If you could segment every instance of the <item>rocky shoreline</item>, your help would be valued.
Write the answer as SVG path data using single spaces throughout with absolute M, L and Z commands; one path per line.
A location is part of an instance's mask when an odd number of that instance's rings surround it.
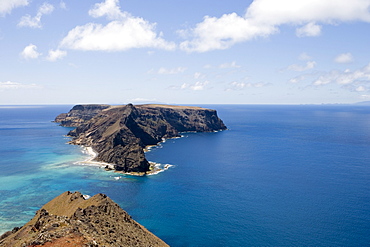
M 224 123 L 219 119 L 215 110 L 198 107 L 188 106 L 154 105 L 135 105 L 130 104 L 123 106 L 95 105 L 76 105 L 67 113 L 63 113 L 57 116 L 55 121 L 66 127 L 77 127 L 68 133 L 68 136 L 73 137 L 69 144 L 80 145 L 90 148 L 96 155 L 88 162 L 105 165 L 106 169 L 114 170 L 121 173 L 135 175 L 147 175 L 158 172 L 150 162 L 145 159 L 145 151 L 166 139 L 181 137 L 181 132 L 212 132 L 226 129 Z
M 157 163 L 149 161 L 150 167 L 149 166 L 149 171 L 145 172 L 130 172 L 116 171 L 114 168 L 114 164 L 111 164 L 99 161 L 95 161 L 95 157 L 96 158 L 98 154 L 94 151 L 92 147 L 86 147 L 82 146 L 83 151 L 82 152 L 90 156 L 86 159 L 82 161 L 78 161 L 73 164 L 92 166 L 97 166 L 97 167 L 105 169 L 107 171 L 114 171 L 115 173 L 127 175 L 137 176 L 154 175 L 166 170 L 171 167 L 173 166 L 169 164 L 164 164 L 164 165 Z M 150 148 L 156 146 L 151 146 L 148 148 L 147 146 L 144 150 L 145 153 L 150 151 Z M 162 166 L 163 168 L 160 167 Z

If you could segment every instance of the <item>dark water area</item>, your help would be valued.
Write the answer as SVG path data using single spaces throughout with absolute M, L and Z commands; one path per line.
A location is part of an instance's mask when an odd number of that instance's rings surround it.
M 80 191 L 85 194 L 105 193 L 122 206 L 136 220 L 172 246 L 370 246 L 370 108 L 365 106 L 324 106 L 228 105 L 211 105 L 206 107 L 216 109 L 229 129 L 225 131 L 210 133 L 185 133 L 183 138 L 168 140 L 146 154 L 149 161 L 174 165 L 162 173 L 145 177 L 127 176 L 105 171 L 95 166 L 83 166 L 75 163 L 87 158 L 80 147 L 64 144 L 69 140 L 65 136 L 69 130 L 51 122 L 59 113 L 68 111 L 71 106 L 56 106 L 0 108 L 0 232 L 4 232 L 29 220 L 37 209 L 54 197 L 67 190 Z

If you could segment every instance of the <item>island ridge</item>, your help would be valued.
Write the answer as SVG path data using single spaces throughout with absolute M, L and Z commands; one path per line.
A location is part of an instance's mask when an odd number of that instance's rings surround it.
M 215 110 L 191 106 L 179 106 L 152 104 L 142 105 L 135 105 L 130 104 L 122 106 L 98 105 L 76 105 L 67 113 L 63 113 L 56 117 L 55 121 L 66 127 L 77 127 L 67 134 L 72 137 L 70 143 L 76 145 L 82 145 L 86 147 L 91 147 L 97 154 L 94 160 L 111 164 L 114 170 L 129 173 L 142 175 L 151 171 L 151 165 L 145 157 L 144 151 L 146 147 L 156 145 L 165 139 L 179 137 L 181 132 L 211 132 L 227 129 Z

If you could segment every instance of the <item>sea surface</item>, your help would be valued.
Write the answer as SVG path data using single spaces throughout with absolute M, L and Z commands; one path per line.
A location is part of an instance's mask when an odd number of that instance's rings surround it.
M 210 133 L 184 133 L 182 138 L 168 140 L 146 154 L 150 161 L 174 165 L 167 170 L 156 175 L 141 177 L 121 175 L 93 166 L 82 165 L 77 163 L 88 158 L 81 147 L 65 144 L 70 139 L 65 136 L 71 128 L 61 127 L 51 121 L 60 113 L 67 112 L 73 106 L 0 106 L 0 233 L 22 225 L 33 217 L 35 211 L 47 202 L 64 191 L 80 191 L 85 194 L 105 193 L 114 200 L 136 220 L 172 246 L 370 246 L 370 107 L 351 105 L 304 105 L 290 106 L 268 105 L 210 105 L 205 107 L 216 109 L 229 129 L 225 131 Z

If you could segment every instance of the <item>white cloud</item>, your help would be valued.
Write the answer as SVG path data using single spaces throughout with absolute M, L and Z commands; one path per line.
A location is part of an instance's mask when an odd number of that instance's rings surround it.
M 247 88 L 260 88 L 271 85 L 270 83 L 259 82 L 257 83 L 252 83 L 238 82 L 234 81 L 234 82 L 229 83 L 229 87 L 225 90 L 227 91 L 236 90 L 241 90 Z
M 66 3 L 63 1 L 61 1 L 59 5 L 60 8 L 63 9 L 67 9 Z
M 248 85 L 246 83 L 242 82 L 238 82 L 234 81 L 236 82 L 231 82 L 229 85 L 231 86 L 227 89 L 230 90 L 239 90 L 244 88 Z
M 223 69 L 230 68 L 240 68 L 241 66 L 236 64 L 236 62 L 234 61 L 230 63 L 225 63 L 220 65 L 219 68 Z
M 205 16 L 203 22 L 197 24 L 195 28 L 182 32 L 187 34 L 187 37 L 192 38 L 192 40 L 186 40 L 180 44 L 180 49 L 190 52 L 196 51 L 197 52 L 205 52 L 211 50 L 222 49 L 226 49 L 235 44 L 236 43 L 252 39 L 261 36 L 267 36 L 277 31 L 277 29 L 270 25 L 264 25 L 257 26 L 248 19 L 239 16 L 235 13 L 230 14 L 226 14 L 219 18 Z
M 310 37 L 319 36 L 321 33 L 321 26 L 314 23 L 315 22 L 310 22 L 304 26 L 296 29 L 296 35 L 299 37 Z
M 270 83 L 259 82 L 257 83 L 249 83 L 248 82 L 247 87 L 249 87 L 259 88 L 271 85 Z
M 95 18 L 101 17 L 106 15 L 110 20 L 114 20 L 122 18 L 124 18 L 129 14 L 126 12 L 121 12 L 119 5 L 119 1 L 117 0 L 107 0 L 104 2 L 100 3 L 96 3 L 93 8 L 89 10 L 89 15 Z
M 155 24 L 148 23 L 148 22 L 141 18 L 131 18 L 124 21 L 113 21 L 104 26 L 100 24 L 90 23 L 83 26 L 78 26 L 71 30 L 65 38 L 61 42 L 61 47 L 78 50 L 122 51 L 134 48 L 156 48 L 170 50 L 175 49 L 175 44 L 167 42 L 155 33 Z
M 158 102 L 158 99 L 154 98 L 150 99 L 146 98 L 141 98 L 140 97 L 136 98 L 128 99 L 128 102 L 137 103 L 149 103 Z
M 342 85 L 346 85 L 360 83 L 370 83 L 370 64 L 368 64 L 368 65 L 360 69 L 353 71 L 348 70 L 348 69 L 344 71 L 332 71 L 326 74 L 322 75 L 317 79 L 313 82 L 313 85 L 318 86 L 325 85 L 331 83 L 336 83 Z
M 305 75 L 302 75 L 295 77 L 289 80 L 290 83 L 298 83 L 306 79 L 306 76 Z
M 186 83 L 182 84 L 181 89 L 189 89 L 194 91 L 198 91 L 206 89 L 205 88 L 209 83 L 209 81 L 205 81 L 203 82 L 199 81 L 193 84 L 188 84 Z
M 55 61 L 64 57 L 68 54 L 66 53 L 68 52 L 64 51 L 58 49 L 56 50 L 49 50 L 48 56 L 45 58 L 49 61 Z
M 235 13 L 225 14 L 218 18 L 214 17 L 205 16 L 203 21 L 199 23 L 192 29 L 178 31 L 182 36 L 190 39 L 184 41 L 180 44 L 180 48 L 189 52 L 204 52 L 217 49 L 226 49 L 238 42 L 242 42 L 254 39 L 260 37 L 266 37 L 278 32 L 281 25 L 289 25 L 298 26 L 296 32 L 298 36 L 318 36 L 321 32 L 321 26 L 324 24 L 337 24 L 343 22 L 359 21 L 370 22 L 370 1 L 366 0 L 298 0 L 254 0 L 247 10 L 244 16 L 240 16 Z
M 89 12 L 90 16 L 97 17 L 107 16 L 108 20 L 113 20 L 106 25 L 94 23 L 88 23 L 84 25 L 75 27 L 67 35 L 60 43 L 60 47 L 77 50 L 104 51 L 123 51 L 134 48 L 155 48 L 159 49 L 172 50 L 176 48 L 176 45 L 172 42 L 165 41 L 162 37 L 162 33 L 156 33 L 155 28 L 157 23 L 151 23 L 139 17 L 134 17 L 126 12 L 121 12 L 118 4 L 118 0 L 107 0 L 104 2 L 96 4 Z
M 32 44 L 31 44 L 27 46 L 26 46 L 23 51 L 22 51 L 20 55 L 25 59 L 36 59 L 42 54 L 38 52 L 37 51 L 37 46 Z
M 358 92 L 362 92 L 366 91 L 366 88 L 363 86 L 358 86 L 355 90 Z
M 30 3 L 29 2 L 28 0 L 1 0 L 0 3 L 0 16 L 4 16 L 7 14 L 11 13 L 11 12 L 14 8 L 23 7 L 21 6 L 26 6 Z
M 179 67 L 172 69 L 167 69 L 162 67 L 158 70 L 158 74 L 177 74 L 182 73 L 188 68 L 183 67 Z
M 26 89 L 37 88 L 41 88 L 41 87 L 35 84 L 24 84 L 16 82 L 7 81 L 5 82 L 0 82 L 0 91 L 15 89 Z
M 295 64 L 289 65 L 287 69 L 289 70 L 298 71 L 304 71 L 312 69 L 316 66 L 316 62 L 314 61 L 308 61 L 305 66 Z
M 48 3 L 42 3 L 44 4 L 40 6 L 36 15 L 37 16 L 31 17 L 30 15 L 26 15 L 22 17 L 18 24 L 18 26 L 22 27 L 41 28 L 42 26 L 41 21 L 41 17 L 44 15 L 51 14 L 54 10 L 54 6 Z
M 311 60 L 313 58 L 311 56 L 304 52 L 300 54 L 299 59 L 303 61 Z
M 339 55 L 335 58 L 334 62 L 335 61 L 337 63 L 349 63 L 353 62 L 354 58 L 353 60 L 353 57 L 351 53 L 344 53 Z
M 205 75 L 199 72 L 195 72 L 197 73 L 194 73 L 194 79 L 200 79 L 205 77 Z
M 366 99 L 370 99 L 370 95 L 361 95 L 361 98 Z

